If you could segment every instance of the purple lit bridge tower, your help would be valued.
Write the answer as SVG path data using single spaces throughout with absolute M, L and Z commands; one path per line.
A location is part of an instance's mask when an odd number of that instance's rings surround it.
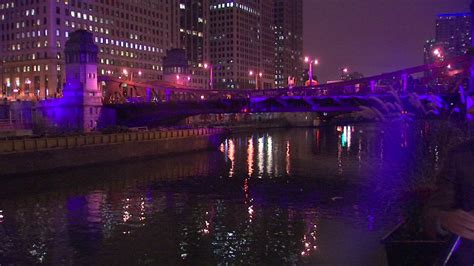
M 96 130 L 99 127 L 105 125 L 108 120 L 104 114 L 107 113 L 102 106 L 102 94 L 99 88 L 97 75 L 98 47 L 94 43 L 92 33 L 82 30 L 78 30 L 70 34 L 70 38 L 66 43 L 65 52 L 66 74 L 66 83 L 63 97 L 59 99 L 51 99 L 39 103 L 36 112 L 36 118 L 42 120 L 47 127 L 62 131 L 89 132 Z

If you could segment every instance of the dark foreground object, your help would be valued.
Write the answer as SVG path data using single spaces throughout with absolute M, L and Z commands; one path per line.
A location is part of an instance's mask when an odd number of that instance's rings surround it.
M 447 242 L 440 240 L 431 240 L 420 232 L 416 232 L 413 225 L 407 222 L 399 223 L 396 228 L 385 237 L 383 238 L 382 242 L 385 246 L 388 263 L 389 266 L 415 265 L 435 265 L 447 247 Z

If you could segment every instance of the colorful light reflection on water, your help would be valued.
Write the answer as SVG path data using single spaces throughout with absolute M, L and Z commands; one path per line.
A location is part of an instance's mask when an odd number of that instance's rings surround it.
M 304 263 L 334 265 L 385 265 L 385 254 L 378 240 L 401 218 L 400 199 L 406 187 L 405 180 L 411 167 L 417 167 L 410 153 L 420 145 L 424 145 L 421 150 L 433 150 L 433 162 L 440 162 L 438 147 L 432 142 L 418 140 L 431 138 L 413 125 L 398 124 L 387 126 L 347 126 L 313 129 L 273 130 L 250 134 L 238 134 L 226 139 L 217 152 L 204 152 L 168 158 L 89 168 L 4 182 L 0 195 L 0 264 L 18 263 L 23 264 L 45 263 L 52 264 L 224 264 L 293 264 Z

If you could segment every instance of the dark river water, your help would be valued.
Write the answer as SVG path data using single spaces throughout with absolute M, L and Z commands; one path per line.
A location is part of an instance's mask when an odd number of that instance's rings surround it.
M 420 167 L 421 161 L 429 161 L 430 167 L 436 168 L 439 161 L 439 147 L 428 137 L 429 126 L 395 123 L 380 125 L 364 125 L 333 127 L 317 129 L 282 129 L 234 134 L 224 141 L 219 150 L 134 162 L 104 165 L 2 181 L 0 189 L 0 265 L 19 264 L 133 265 L 138 264 L 183 265 L 247 264 L 254 265 L 288 265 L 301 264 L 324 265 L 386 265 L 386 255 L 380 239 L 400 221 L 404 213 L 404 201 L 406 190 L 412 185 L 414 170 Z

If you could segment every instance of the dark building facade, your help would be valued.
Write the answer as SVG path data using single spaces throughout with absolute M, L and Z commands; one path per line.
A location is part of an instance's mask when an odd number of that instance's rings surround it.
M 275 87 L 288 87 L 288 77 L 294 77 L 297 84 L 303 84 L 303 74 L 304 70 L 303 65 L 303 0 L 294 0 L 290 1 L 286 0 L 274 0 L 275 34 L 275 41 L 276 45 L 275 50 Z
M 472 38 L 471 33 L 471 13 L 458 13 L 456 14 L 439 14 L 436 20 L 436 35 L 434 39 L 426 42 L 424 52 L 425 63 L 432 63 L 439 58 L 450 58 L 466 54 L 467 51 L 471 45 Z M 442 56 L 440 57 L 434 54 L 435 49 L 438 49 Z
M 239 0 L 235 1 L 215 0 L 210 0 L 210 35 L 209 52 L 210 60 L 214 70 L 214 80 L 215 88 L 221 89 L 268 88 L 274 87 L 274 29 L 273 0 Z M 261 77 L 258 73 L 262 73 Z
M 180 32 L 180 40 L 181 48 L 185 50 L 187 59 L 191 66 L 195 67 L 202 66 L 209 58 L 208 54 L 209 42 L 208 34 L 209 16 L 209 0 L 180 0 L 179 6 Z

